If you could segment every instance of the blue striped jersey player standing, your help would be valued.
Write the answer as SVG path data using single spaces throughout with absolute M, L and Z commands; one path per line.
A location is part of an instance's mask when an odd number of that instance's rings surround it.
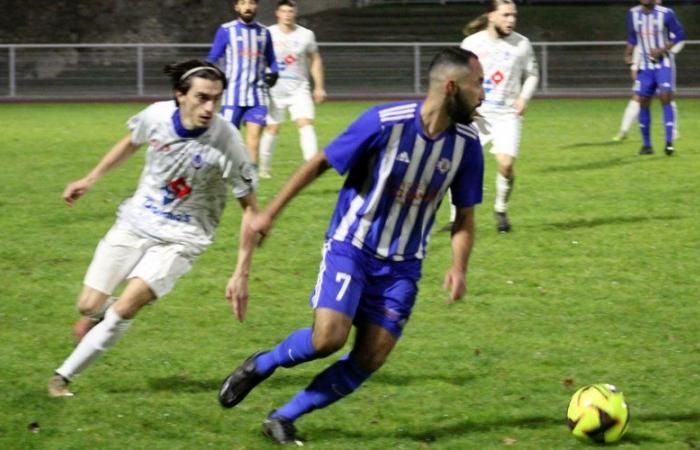
M 653 153 L 650 128 L 651 120 L 649 104 L 652 96 L 658 91 L 662 105 L 665 130 L 665 152 L 669 157 L 674 153 L 673 138 L 675 115 L 671 104 L 675 87 L 675 65 L 673 47 L 685 39 L 685 33 L 681 24 L 672 9 L 655 4 L 654 0 L 640 0 L 640 5 L 630 9 L 627 16 L 628 34 L 625 61 L 631 65 L 634 49 L 638 45 L 640 56 L 635 87 L 635 93 L 640 99 L 639 123 L 643 141 L 643 145 L 639 153 L 643 155 Z
M 263 423 L 264 433 L 278 443 L 298 442 L 294 422 L 303 415 L 331 404 L 350 394 L 382 366 L 401 335 L 416 299 L 422 264 L 436 212 L 449 188 L 458 210 L 451 241 L 453 261 L 445 276 L 445 287 L 450 290 L 449 302 L 456 301 L 466 293 L 465 275 L 474 237 L 474 206 L 482 201 L 483 157 L 476 127 L 471 123 L 477 107 L 484 98 L 482 68 L 475 54 L 457 47 L 440 51 L 430 64 L 428 93 L 424 101 L 401 102 L 373 107 L 363 114 L 321 152 L 300 167 L 257 219 L 251 222 L 252 229 L 265 235 L 284 206 L 302 189 L 330 167 L 346 177 L 328 230 L 316 286 L 311 296 L 314 318 L 313 327 L 298 329 L 271 350 L 254 354 L 225 379 L 218 396 L 224 407 L 234 407 L 258 384 L 280 367 L 290 367 L 330 355 L 343 347 L 354 324 L 358 329 L 352 350 L 326 368 L 286 404 L 272 412 Z
M 266 124 L 267 102 L 265 88 L 274 86 L 278 76 L 278 66 L 276 62 L 271 35 L 267 28 L 255 20 L 258 6 L 257 0 L 234 0 L 234 7 L 239 19 L 222 24 L 217 31 L 207 60 L 216 63 L 223 59 L 223 66 L 228 82 L 222 103 L 222 115 L 239 129 L 241 122 L 246 122 L 246 143 L 254 165 L 258 160 L 258 150 L 262 131 Z

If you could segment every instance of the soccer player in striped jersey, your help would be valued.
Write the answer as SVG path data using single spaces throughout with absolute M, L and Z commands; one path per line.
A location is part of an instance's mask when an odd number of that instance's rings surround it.
M 514 31 L 517 15 L 517 10 L 513 0 L 491 0 L 487 12 L 465 26 L 466 37 L 460 47 L 475 52 L 484 68 L 486 97 L 483 105 L 478 109 L 483 118 L 480 122 L 480 138 L 483 145 L 492 144 L 491 150 L 497 162 L 496 193 L 494 206 L 497 232 L 504 233 L 511 231 L 511 225 L 507 215 L 508 201 L 513 189 L 515 174 L 514 166 L 519 150 L 522 122 L 528 103 L 536 88 L 539 78 L 538 67 L 530 41 L 524 36 Z
M 274 86 L 278 77 L 278 69 L 271 36 L 267 28 L 255 20 L 258 6 L 257 0 L 234 0 L 234 7 L 239 19 L 222 24 L 217 31 L 207 60 L 214 63 L 224 58 L 224 71 L 228 79 L 228 85 L 224 94 L 221 112 L 225 119 L 231 122 L 239 129 L 241 122 L 246 122 L 246 144 L 253 163 L 257 164 L 259 146 L 263 128 L 266 124 L 267 102 L 265 89 Z
M 643 143 L 639 153 L 643 155 L 652 154 L 650 104 L 651 98 L 657 91 L 662 104 L 665 132 L 665 152 L 669 157 L 674 153 L 673 138 L 675 115 L 671 104 L 675 87 L 675 62 L 673 48 L 685 39 L 685 33 L 681 24 L 672 9 L 654 4 L 654 0 L 640 0 L 640 5 L 630 9 L 627 16 L 628 30 L 627 47 L 625 53 L 625 62 L 631 65 L 635 47 L 639 46 L 640 57 L 635 86 L 635 93 L 640 99 L 639 120 Z
M 304 188 L 330 167 L 347 175 L 328 229 L 317 283 L 310 300 L 314 313 L 313 327 L 298 329 L 270 351 L 255 353 L 225 379 L 218 396 L 224 407 L 234 407 L 258 384 L 280 367 L 289 367 L 330 355 L 343 347 L 354 323 L 357 331 L 352 350 L 327 368 L 285 405 L 272 412 L 263 423 L 264 433 L 279 444 L 298 441 L 294 421 L 303 415 L 329 405 L 350 394 L 383 365 L 401 335 L 415 302 L 422 263 L 437 210 L 448 188 L 458 209 L 452 233 L 452 265 L 446 272 L 444 285 L 449 291 L 449 302 L 459 300 L 466 292 L 465 276 L 474 237 L 474 206 L 482 201 L 483 157 L 476 126 L 470 122 L 483 98 L 483 73 L 480 63 L 473 53 L 455 47 L 440 51 L 430 64 L 428 94 L 424 100 L 397 103 L 373 107 L 364 113 L 320 153 L 299 168 L 251 227 L 259 233 L 266 234 L 283 207 Z
M 173 85 L 175 100 L 153 103 L 128 121 L 130 132 L 109 151 L 87 176 L 68 185 L 62 196 L 69 207 L 89 191 L 99 179 L 135 154 L 141 146 L 147 145 L 145 164 L 136 192 L 120 205 L 116 223 L 98 245 L 85 277 L 78 304 L 87 333 L 49 381 L 49 394 L 54 397 L 72 396 L 68 384 L 122 336 L 142 307 L 166 295 L 174 286 L 178 279 L 189 271 L 195 259 L 211 244 L 231 188 L 243 210 L 237 265 L 227 285 L 226 294 L 238 319 L 243 321 L 248 299 L 247 280 L 256 239 L 248 223 L 256 211 L 255 174 L 238 130 L 217 114 L 227 78 L 218 67 L 197 59 L 164 67 Z M 111 297 L 113 292 L 123 282 L 127 283 L 119 298 Z

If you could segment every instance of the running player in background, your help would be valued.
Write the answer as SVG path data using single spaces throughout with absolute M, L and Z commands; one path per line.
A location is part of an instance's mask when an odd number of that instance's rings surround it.
M 270 101 L 268 109 L 267 124 L 262 136 L 260 147 L 260 178 L 269 178 L 271 160 L 281 123 L 285 117 L 285 110 L 289 110 L 291 117 L 297 124 L 300 143 L 304 160 L 309 161 L 318 151 L 317 137 L 313 125 L 315 115 L 314 102 L 319 103 L 325 101 L 324 74 L 321 56 L 319 52 L 314 33 L 310 30 L 296 24 L 297 2 L 293 0 L 280 0 L 277 4 L 276 15 L 278 22 L 269 28 L 273 41 L 280 77 L 276 85 L 270 91 Z M 313 79 L 314 89 L 312 94 L 309 79 L 309 73 Z
M 261 133 L 266 124 L 267 102 L 262 84 L 273 87 L 278 77 L 278 71 L 271 36 L 267 28 L 255 21 L 258 5 L 257 0 L 234 0 L 234 8 L 239 18 L 221 25 L 216 34 L 207 59 L 214 64 L 224 57 L 224 71 L 228 79 L 228 85 L 224 94 L 221 112 L 225 119 L 231 122 L 239 129 L 241 122 L 246 122 L 246 144 L 253 163 L 257 164 Z
M 626 139 L 633 122 L 637 121 L 640 109 L 640 99 L 634 92 L 625 109 L 620 128 L 617 134 L 613 137 L 612 141 L 621 141 Z M 636 81 L 639 64 L 640 54 L 640 47 L 638 44 L 634 49 L 632 61 L 630 65 L 630 73 L 633 83 L 632 91 L 636 90 L 634 84 Z M 673 136 L 674 141 L 679 138 L 679 128 L 678 111 L 676 101 L 672 100 L 671 104 L 675 118 Z M 674 54 L 678 54 L 684 46 L 684 42 L 680 42 L 669 50 Z M 661 5 L 663 0 L 656 0 L 656 5 Z
M 331 404 L 349 395 L 382 366 L 399 339 L 415 302 L 422 264 L 436 212 L 448 188 L 458 209 L 452 236 L 452 264 L 445 274 L 445 287 L 450 290 L 449 302 L 457 301 L 466 293 L 466 272 L 474 237 L 474 208 L 482 199 L 483 157 L 476 127 L 471 123 L 476 108 L 483 99 L 483 72 L 475 54 L 455 47 L 443 50 L 430 62 L 428 95 L 424 100 L 381 105 L 370 109 L 362 115 L 320 153 L 299 168 L 251 227 L 261 234 L 266 234 L 283 207 L 306 186 L 331 167 L 341 174 L 349 173 L 341 190 L 326 238 L 319 276 L 311 301 L 314 311 L 313 327 L 298 329 L 270 351 L 254 353 L 224 381 L 219 394 L 219 403 L 228 408 L 238 405 L 254 387 L 267 378 L 279 367 L 290 367 L 330 355 L 343 347 L 354 323 L 357 329 L 352 351 L 327 368 L 285 405 L 271 412 L 263 424 L 264 433 L 278 443 L 298 442 L 294 422 L 303 415 Z
M 639 121 L 643 144 L 639 152 L 640 156 L 654 153 L 651 143 L 651 126 L 650 104 L 651 98 L 657 91 L 662 104 L 665 132 L 665 152 L 669 157 L 674 153 L 673 138 L 675 115 L 671 104 L 675 87 L 675 61 L 673 48 L 685 39 L 685 33 L 673 10 L 663 6 L 655 5 L 653 0 L 640 0 L 640 5 L 630 9 L 627 14 L 628 30 L 627 47 L 625 53 L 625 63 L 632 64 L 635 47 L 639 46 L 640 57 L 635 86 L 635 95 L 639 96 L 640 104 Z
M 492 143 L 491 150 L 497 162 L 496 192 L 494 209 L 498 232 L 507 233 L 512 229 L 507 215 L 508 201 L 513 189 L 515 174 L 514 166 L 519 150 L 522 122 L 528 103 L 536 88 L 539 78 L 538 67 L 529 39 L 514 31 L 517 15 L 515 3 L 511 0 L 490 0 L 488 12 L 466 25 L 464 33 L 467 37 L 461 42 L 461 47 L 476 53 L 483 67 L 485 76 L 484 87 L 486 97 L 478 112 L 484 119 L 478 121 L 482 146 Z M 451 222 L 454 214 L 452 209 Z
M 90 190 L 99 179 L 132 156 L 142 145 L 147 144 L 146 161 L 136 192 L 120 205 L 116 223 L 98 245 L 84 280 L 84 286 L 78 300 L 85 336 L 48 382 L 50 396 L 72 396 L 68 384 L 125 333 L 141 308 L 168 293 L 179 278 L 189 271 L 194 260 L 211 244 L 231 187 L 243 210 L 237 265 L 226 287 L 226 296 L 232 303 L 237 318 L 242 321 L 245 315 L 248 297 L 248 275 L 256 239 L 248 224 L 256 211 L 255 174 L 239 132 L 218 114 L 226 79 L 222 71 L 213 64 L 193 60 L 164 67 L 172 82 L 175 100 L 155 103 L 127 121 L 130 132 L 111 149 L 87 176 L 68 185 L 62 196 L 69 207 Z M 113 292 L 125 280 L 127 285 L 118 298 L 111 297 Z

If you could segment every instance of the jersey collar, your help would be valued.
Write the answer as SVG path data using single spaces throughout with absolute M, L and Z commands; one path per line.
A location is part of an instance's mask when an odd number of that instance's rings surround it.
M 190 130 L 185 128 L 181 121 L 180 113 L 180 109 L 177 107 L 172 116 L 172 122 L 175 130 L 178 136 L 182 138 L 195 138 L 200 136 L 206 132 L 209 128 L 197 128 Z

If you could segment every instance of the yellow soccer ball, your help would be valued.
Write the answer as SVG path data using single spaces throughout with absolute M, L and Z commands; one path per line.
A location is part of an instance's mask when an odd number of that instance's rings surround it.
M 618 441 L 626 432 L 629 424 L 630 416 L 629 408 L 622 393 L 618 391 L 614 385 L 608 384 L 593 384 L 581 388 L 574 393 L 569 404 L 567 415 L 569 429 L 576 438 L 585 441 L 592 441 L 598 443 L 610 443 Z

